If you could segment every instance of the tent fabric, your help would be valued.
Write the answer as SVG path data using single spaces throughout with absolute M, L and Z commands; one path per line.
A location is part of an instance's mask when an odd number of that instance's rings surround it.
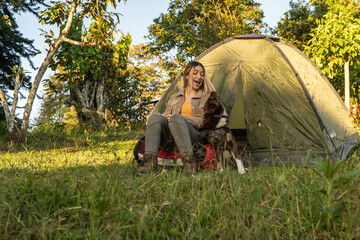
M 234 133 L 242 133 L 236 137 L 250 148 L 249 155 L 250 162 L 264 164 L 279 164 L 288 163 L 300 165 L 309 165 L 314 157 L 329 158 L 337 160 L 346 158 L 351 149 L 359 143 L 359 137 L 350 120 L 348 110 L 335 90 L 326 78 L 310 59 L 298 49 L 276 37 L 254 34 L 229 38 L 211 47 L 195 59 L 203 64 L 210 80 L 221 97 L 223 104 L 227 110 L 231 110 L 229 124 Z M 163 112 L 169 96 L 182 88 L 181 73 L 174 81 L 152 112 Z

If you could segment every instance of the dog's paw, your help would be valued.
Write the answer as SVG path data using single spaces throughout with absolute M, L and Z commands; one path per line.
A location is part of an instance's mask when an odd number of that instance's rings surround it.
M 244 174 L 246 173 L 248 169 L 246 168 L 244 168 L 244 166 L 241 160 L 239 159 L 235 159 L 236 161 L 238 172 L 240 174 Z

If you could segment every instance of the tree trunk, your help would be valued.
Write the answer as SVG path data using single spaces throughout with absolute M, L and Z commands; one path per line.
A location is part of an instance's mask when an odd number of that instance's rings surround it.
M 20 62 L 18 70 L 16 74 L 15 80 L 13 97 L 13 101 L 10 114 L 10 119 L 8 127 L 8 131 L 10 135 L 14 132 L 15 122 L 15 118 L 16 108 L 18 100 L 18 96 L 20 88 L 21 83 L 20 82 L 22 68 L 21 70 L 21 64 Z
M 59 37 L 51 47 L 48 52 L 48 53 L 37 74 L 31 88 L 25 108 L 22 122 L 21 131 L 25 136 L 27 133 L 28 126 L 29 124 L 30 114 L 32 110 L 34 100 L 40 83 L 53 57 L 57 50 L 61 45 L 64 40 L 68 34 L 69 31 L 72 24 L 73 18 L 76 11 L 76 4 L 73 0 L 71 3 L 71 9 L 65 27 L 61 33 Z
M 15 118 L 16 108 L 18 100 L 18 96 L 20 87 L 21 69 L 21 64 L 19 64 L 19 67 L 15 78 L 14 85 L 13 102 L 11 108 L 11 112 L 5 94 L 1 88 L 0 89 L 0 98 L 2 102 L 6 120 L 7 124 L 7 128 L 9 139 L 16 142 L 25 140 L 24 139 L 24 137 L 21 133 L 17 128 L 15 122 Z
M 9 129 L 10 115 L 10 111 L 9 106 L 4 92 L 0 87 L 0 99 L 1 99 L 4 111 L 7 124 L 7 129 Z
M 105 84 L 104 80 L 100 82 L 95 82 L 92 87 L 93 93 L 90 100 L 90 106 L 89 103 L 89 93 L 85 91 L 90 91 L 89 85 L 85 85 L 81 91 L 77 85 L 75 88 L 75 93 L 78 103 L 76 108 L 79 116 L 81 115 L 83 119 L 83 124 L 86 128 L 90 128 L 95 131 L 99 130 L 101 127 L 103 108 L 104 110 L 104 92 Z M 92 101 L 95 97 L 96 103 Z
M 349 68 L 349 61 L 346 61 L 344 65 L 345 79 L 345 105 L 346 105 L 349 110 L 350 108 L 350 85 Z
M 103 114 L 105 101 L 104 100 L 105 82 L 103 78 L 102 81 L 98 83 L 98 86 L 96 96 L 97 111 L 96 112 L 97 116 L 96 117 L 97 121 L 96 126 L 95 126 L 97 130 L 101 128 L 102 114 Z

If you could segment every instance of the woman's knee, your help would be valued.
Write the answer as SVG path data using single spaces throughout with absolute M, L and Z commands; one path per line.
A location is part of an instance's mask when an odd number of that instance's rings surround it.
M 148 125 L 151 124 L 157 123 L 161 122 L 160 123 L 165 121 L 166 123 L 166 119 L 162 114 L 156 113 L 152 114 L 151 114 L 148 120 Z
M 183 123 L 187 122 L 186 121 L 186 120 L 182 115 L 178 114 L 174 114 L 174 116 L 173 114 L 169 120 L 169 125 Z
M 169 120 L 169 127 L 172 133 L 176 129 L 183 129 L 187 127 L 187 121 L 183 116 L 179 114 L 174 114 Z

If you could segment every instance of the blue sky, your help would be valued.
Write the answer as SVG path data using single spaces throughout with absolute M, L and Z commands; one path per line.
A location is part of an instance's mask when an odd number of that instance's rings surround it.
M 162 13 L 166 13 L 170 0 L 128 0 L 126 4 L 121 3 L 117 8 L 116 11 L 121 13 L 119 29 L 125 33 L 129 32 L 133 40 L 132 44 L 138 44 L 146 42 L 144 36 L 148 34 L 147 27 L 152 24 L 152 20 L 158 17 Z M 47 44 L 44 43 L 45 38 L 41 34 L 40 29 L 48 30 L 49 28 L 40 24 L 34 16 L 28 13 L 19 16 L 17 20 L 20 30 L 27 38 L 35 40 L 34 44 L 36 48 L 42 52 L 32 59 L 36 67 L 40 67 L 46 55 Z M 271 27 L 274 27 L 286 11 L 289 10 L 289 0 L 257 0 L 260 4 L 265 16 L 263 20 Z M 31 119 L 34 119 L 38 116 L 41 102 L 38 98 L 35 101 L 33 110 L 31 114 Z M 23 67 L 30 72 L 34 79 L 36 72 L 31 69 L 27 61 L 23 61 Z M 50 69 L 48 69 L 45 75 L 45 78 L 51 74 Z M 38 94 L 42 96 L 42 87 L 40 87 Z M 26 101 L 23 101 L 19 104 L 24 105 Z M 54 33 L 57 33 L 54 28 Z

